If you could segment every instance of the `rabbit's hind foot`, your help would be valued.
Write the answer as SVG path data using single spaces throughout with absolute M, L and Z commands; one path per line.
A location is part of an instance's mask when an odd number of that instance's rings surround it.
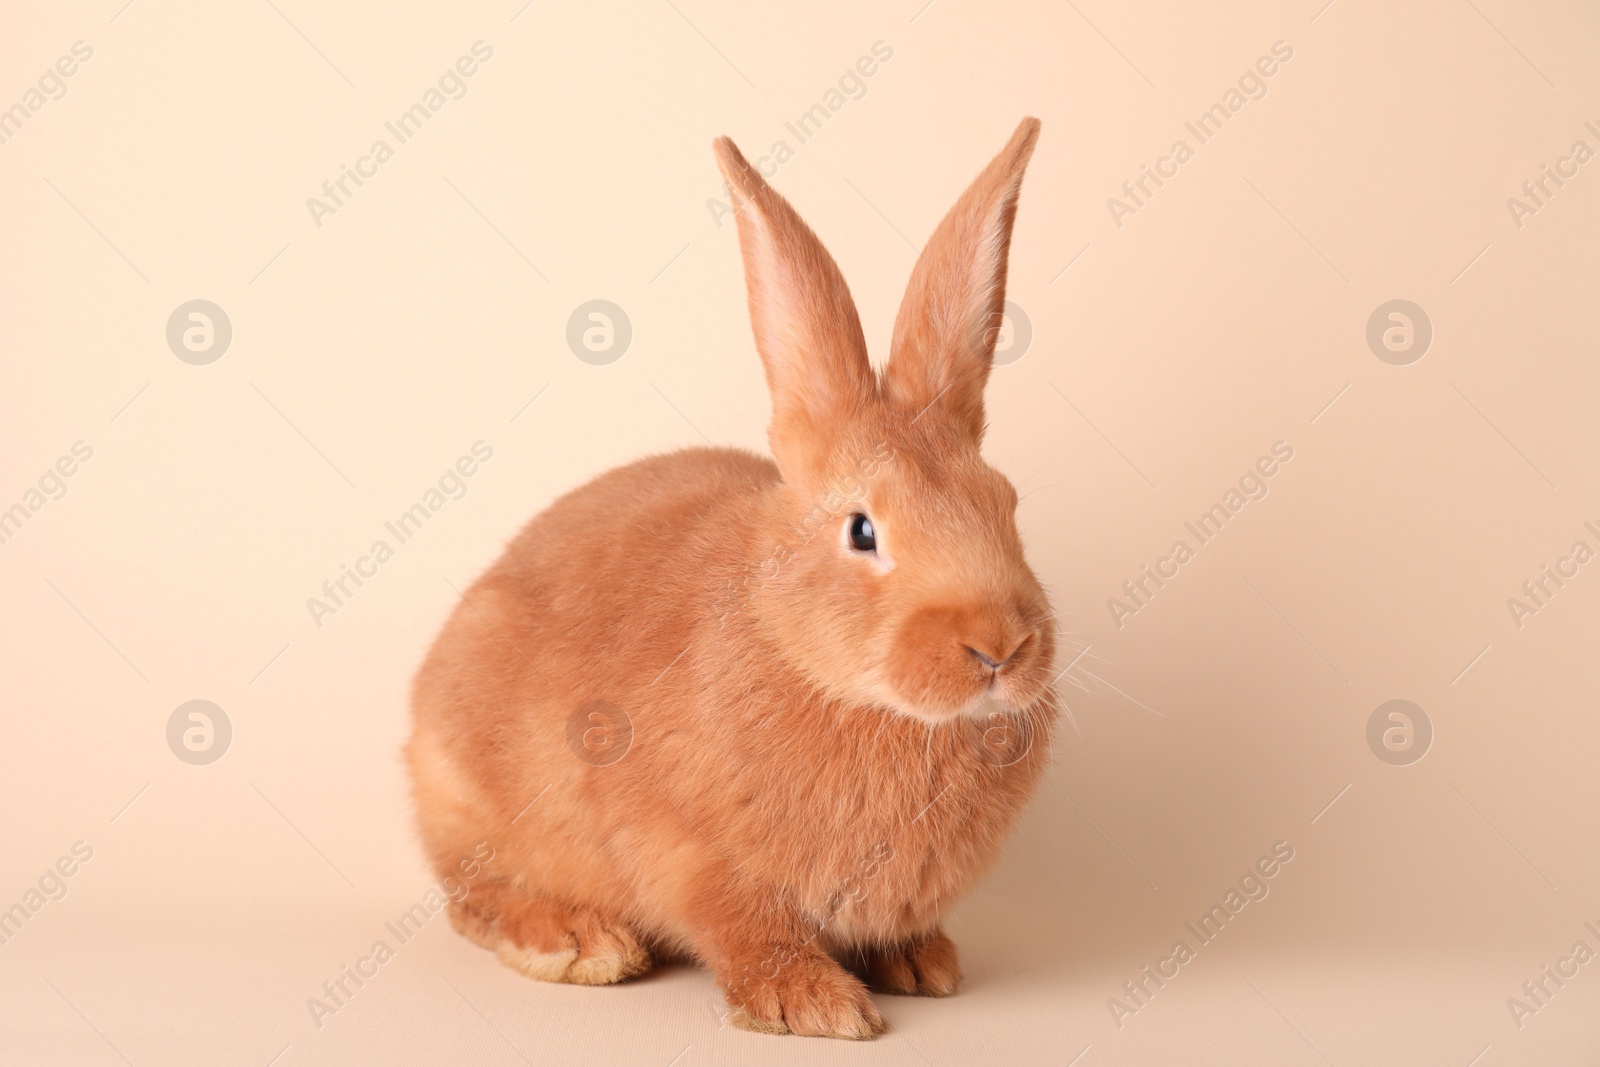
M 519 894 L 501 887 L 497 893 L 477 892 L 450 907 L 451 922 L 460 934 L 495 953 L 503 964 L 529 977 L 544 981 L 591 985 L 615 984 L 646 972 L 653 964 L 649 953 L 626 925 L 606 918 L 590 907 L 564 905 L 539 895 Z

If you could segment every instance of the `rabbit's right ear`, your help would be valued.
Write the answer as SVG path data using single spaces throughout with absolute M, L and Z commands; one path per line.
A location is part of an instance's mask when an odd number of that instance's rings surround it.
M 847 286 L 832 257 L 785 199 L 775 192 L 742 155 L 731 140 L 723 136 L 713 144 L 716 157 L 735 209 L 747 284 L 749 309 L 756 343 L 773 400 L 773 416 L 768 438 L 784 478 L 810 482 L 829 453 L 831 440 L 856 412 L 874 401 L 877 390 L 857 312 Z
M 1005 148 L 988 165 L 937 227 L 914 268 L 893 330 L 890 357 L 884 376 L 884 395 L 888 400 L 920 415 L 939 404 L 939 415 L 977 442 L 984 433 L 983 395 L 1003 314 L 1010 242 L 1022 178 L 1040 132 L 1039 119 L 1026 118 L 1019 125 Z

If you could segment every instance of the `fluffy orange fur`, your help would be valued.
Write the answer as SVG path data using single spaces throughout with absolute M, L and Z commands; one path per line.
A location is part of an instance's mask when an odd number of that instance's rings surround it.
M 955 991 L 961 972 L 939 920 L 990 864 L 1045 767 L 1057 705 L 1050 681 L 1056 638 L 1048 601 L 1022 554 L 1011 483 L 981 458 L 982 394 L 992 360 L 1017 195 L 1040 125 L 1028 118 L 938 227 L 913 273 L 882 378 L 872 371 L 853 301 L 835 263 L 809 228 L 725 138 L 714 147 L 737 212 L 756 342 L 773 397 L 772 461 L 734 449 L 693 449 L 637 461 L 567 494 L 530 522 L 456 608 L 413 683 L 414 731 L 407 748 L 424 847 L 441 873 L 486 840 L 496 849 L 484 879 L 450 912 L 457 929 L 534 978 L 602 985 L 639 974 L 660 956 L 696 959 L 712 970 L 738 1025 L 758 1031 L 867 1038 L 884 1028 L 867 988 L 941 996 Z M 877 552 L 853 548 L 847 531 L 855 513 L 871 518 Z

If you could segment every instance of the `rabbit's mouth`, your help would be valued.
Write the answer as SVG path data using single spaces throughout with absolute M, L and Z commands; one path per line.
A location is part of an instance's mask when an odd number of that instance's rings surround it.
M 960 714 L 968 716 L 986 716 L 998 710 L 1005 712 L 1019 712 L 1037 701 L 1043 694 L 1043 687 L 1029 684 L 1014 673 L 994 672 L 982 691 Z
M 985 598 L 966 603 L 957 601 L 913 611 L 889 628 L 889 648 L 881 665 L 881 677 L 896 706 L 929 723 L 992 713 L 995 708 L 1023 710 L 1047 695 L 1056 638 L 1046 608 L 1020 596 L 1017 600 Z
M 1046 698 L 1053 653 L 1052 643 L 1046 631 L 1037 631 L 1015 645 L 1015 650 L 1003 660 L 975 656 L 969 647 L 954 639 L 938 647 L 927 643 L 892 653 L 888 665 L 888 688 L 895 696 L 891 703 L 907 714 L 933 724 L 1020 712 Z

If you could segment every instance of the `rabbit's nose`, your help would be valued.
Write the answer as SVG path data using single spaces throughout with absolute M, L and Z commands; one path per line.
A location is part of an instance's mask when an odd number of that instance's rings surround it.
M 978 662 L 991 671 L 999 671 L 1009 663 L 1028 639 L 1024 638 L 1011 646 L 1009 650 L 1000 655 L 972 645 L 966 645 L 967 650 Z
M 990 670 L 997 670 L 1004 661 L 997 661 L 988 654 L 974 647 L 967 646 L 967 650 L 977 661 Z

